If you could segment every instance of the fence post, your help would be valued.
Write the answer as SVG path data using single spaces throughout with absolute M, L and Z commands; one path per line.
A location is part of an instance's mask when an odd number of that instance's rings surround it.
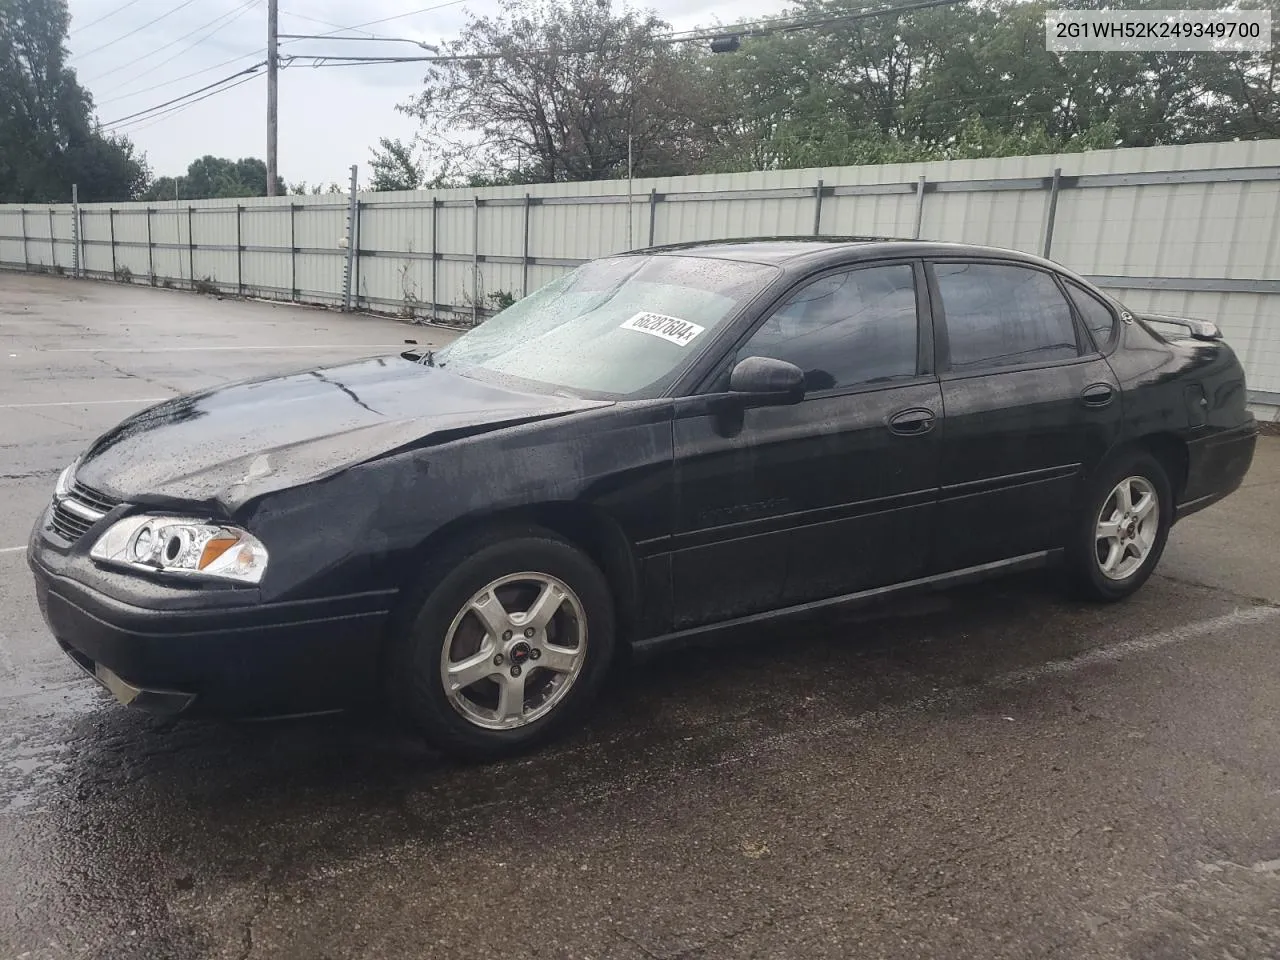
M 656 187 L 651 189 L 649 205 L 648 247 L 653 247 L 655 240 L 656 213 L 657 203 L 657 192 Z
M 148 253 L 148 281 L 153 287 L 156 282 L 156 278 L 154 264 L 154 246 L 152 228 L 152 210 L 149 206 L 145 208 L 146 230 Z
M 73 220 L 72 226 L 73 244 L 73 277 L 81 278 L 81 272 L 82 259 L 80 210 L 78 198 L 78 184 L 72 183 L 72 192 Z
M 1061 167 L 1054 169 L 1051 184 L 1044 235 L 1042 256 L 1046 258 L 1050 256 L 1053 235 L 1056 217 L 1056 208 L 1060 189 Z
M 521 294 L 522 298 L 528 295 L 529 249 L 531 205 L 531 195 L 526 192 L 524 202 L 522 265 L 522 273 Z
M 290 234 L 290 295 L 292 300 L 297 301 L 299 297 L 299 291 L 297 285 L 296 262 L 297 253 L 296 236 L 296 216 L 299 205 L 290 203 L 289 208 Z
M 56 255 L 56 247 L 54 223 L 54 213 L 52 207 L 48 207 L 49 233 L 49 237 L 51 256 L 51 267 L 56 271 L 57 266 Z
M 244 293 L 243 276 L 243 254 L 242 231 L 242 218 L 243 206 L 237 203 L 236 208 L 236 241 L 237 263 L 237 295 L 242 297 Z
M 350 167 L 350 176 L 347 229 L 347 244 L 343 288 L 343 312 L 350 312 L 358 239 L 357 233 L 358 229 L 357 170 L 357 164 Z
M 109 229 L 112 272 L 112 279 L 116 281 L 118 272 L 117 264 L 115 238 L 114 222 L 115 208 L 109 208 Z
M 926 187 L 926 176 L 922 175 L 918 178 L 916 194 L 916 206 L 914 220 L 914 226 L 913 239 L 919 239 L 921 234 L 925 191 Z
M 437 275 L 438 243 L 437 239 L 438 219 L 438 213 L 440 202 L 438 197 L 433 196 L 431 211 L 431 259 L 430 282 L 430 295 L 431 299 L 430 314 L 432 320 L 436 319 Z
M 473 327 L 478 326 L 479 320 L 479 214 L 481 201 L 478 195 L 473 195 L 473 249 L 472 253 L 473 273 L 472 314 Z
M 195 289 L 194 252 L 195 246 L 193 232 L 193 208 L 190 204 L 187 208 L 188 243 L 190 283 L 193 290 Z
M 352 296 L 355 310 L 360 310 L 360 279 L 361 267 L 360 242 L 362 235 L 363 204 L 357 197 L 355 212 L 356 238 L 357 244 L 354 256 L 352 282 Z
M 813 235 L 818 237 L 821 233 L 821 222 L 822 204 L 824 188 L 824 181 L 820 178 L 817 182 L 814 193 L 815 198 L 814 219 Z
M 26 214 L 27 212 L 25 208 L 20 208 L 20 229 L 22 241 L 24 272 L 29 270 L 29 265 L 28 246 L 26 224 Z

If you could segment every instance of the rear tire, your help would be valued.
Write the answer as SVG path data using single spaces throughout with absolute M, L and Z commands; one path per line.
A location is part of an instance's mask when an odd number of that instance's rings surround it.
M 387 683 L 398 712 L 428 741 L 454 757 L 483 761 L 519 752 L 553 738 L 580 718 L 601 687 L 613 659 L 615 642 L 614 605 L 606 578 L 585 553 L 549 531 L 533 526 L 488 531 L 459 541 L 429 563 L 415 601 L 411 600 L 391 638 Z
M 1173 518 L 1173 494 L 1167 472 L 1157 459 L 1142 450 L 1124 454 L 1105 465 L 1090 481 L 1081 508 L 1073 522 L 1072 541 L 1068 547 L 1068 564 L 1077 591 L 1087 598 L 1104 601 L 1118 601 L 1131 595 L 1148 579 L 1162 555 Z

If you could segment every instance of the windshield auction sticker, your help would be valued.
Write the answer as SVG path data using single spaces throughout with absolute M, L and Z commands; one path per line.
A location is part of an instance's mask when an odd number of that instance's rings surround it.
M 677 318 L 650 312 L 640 312 L 635 314 L 621 324 L 621 329 L 637 331 L 655 336 L 684 347 L 704 331 L 705 327 Z

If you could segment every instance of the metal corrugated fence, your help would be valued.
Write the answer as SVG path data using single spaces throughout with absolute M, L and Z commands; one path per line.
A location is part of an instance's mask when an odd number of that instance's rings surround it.
M 496 295 L 522 296 L 583 260 L 652 244 L 758 235 L 872 235 L 966 241 L 1047 254 L 1113 292 L 1133 309 L 1205 317 L 1217 321 L 1244 360 L 1254 401 L 1272 419 L 1280 413 L 1280 140 L 1099 151 L 1078 154 L 729 174 L 461 190 L 141 203 L 34 206 L 0 205 L 0 266 L 376 310 L 416 317 L 474 322 L 490 312 Z M 354 199 L 356 246 L 347 283 L 348 235 Z

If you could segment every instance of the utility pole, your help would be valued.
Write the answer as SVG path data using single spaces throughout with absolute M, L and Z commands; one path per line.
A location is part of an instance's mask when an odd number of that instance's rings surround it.
M 268 0 L 267 76 L 268 91 L 267 110 L 267 197 L 277 195 L 277 143 L 278 51 L 278 0 Z

